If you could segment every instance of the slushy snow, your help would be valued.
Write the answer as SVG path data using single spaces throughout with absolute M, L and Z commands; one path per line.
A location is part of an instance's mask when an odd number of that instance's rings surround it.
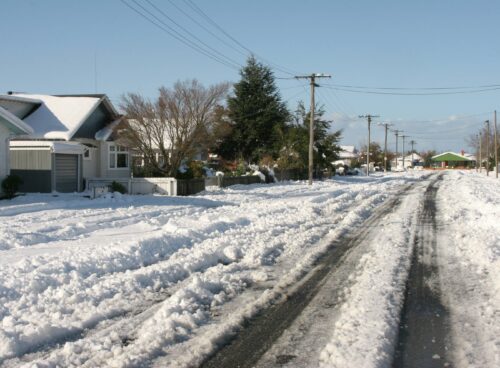
M 345 178 L 314 183 L 310 188 L 304 181 L 212 189 L 194 197 L 114 196 L 92 200 L 76 195 L 28 195 L 0 203 L 0 364 L 15 366 L 37 364 L 41 367 L 94 366 L 128 367 L 149 365 L 167 367 L 196 366 L 239 330 L 244 321 L 277 299 L 298 282 L 337 237 L 356 228 L 380 205 L 409 183 L 419 183 L 426 172 L 369 177 Z M 444 282 L 454 286 L 447 295 L 459 325 L 455 326 L 454 336 L 467 333 L 458 343 L 464 348 L 460 362 L 480 362 L 492 367 L 498 362 L 498 299 L 500 282 L 498 277 L 500 194 L 498 182 L 473 173 L 454 173 L 446 174 L 439 195 L 440 209 L 453 234 L 448 238 L 443 256 L 448 262 L 443 272 Z M 388 352 L 395 340 L 405 274 L 409 263 L 410 245 L 405 240 L 412 236 L 413 213 L 420 205 L 421 195 L 405 196 L 403 218 L 393 218 L 353 272 L 352 282 L 331 336 L 323 336 L 327 342 L 311 360 L 312 365 L 343 366 L 339 360 L 362 353 L 364 367 L 377 367 L 390 361 L 390 356 L 377 356 L 376 352 Z M 460 304 L 462 287 L 467 288 L 466 299 L 473 307 L 471 314 Z M 464 272 L 472 279 L 452 280 L 457 271 Z

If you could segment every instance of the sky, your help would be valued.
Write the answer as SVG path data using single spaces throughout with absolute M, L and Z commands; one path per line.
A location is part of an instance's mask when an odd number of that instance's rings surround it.
M 377 124 L 387 122 L 416 142 L 416 150 L 473 151 L 466 138 L 477 133 L 487 119 L 493 121 L 493 110 L 500 110 L 500 43 L 498 39 L 498 18 L 500 2 L 493 0 L 390 1 L 350 0 L 272 0 L 235 1 L 227 0 L 1 0 L 0 32 L 3 36 L 0 63 L 0 93 L 10 91 L 53 94 L 74 93 L 106 93 L 116 106 L 125 92 L 136 92 L 155 99 L 159 86 L 171 87 L 175 81 L 196 78 L 205 85 L 239 81 L 239 71 L 251 53 L 273 70 L 282 97 L 293 111 L 300 99 L 309 104 L 310 94 L 307 80 L 296 80 L 293 76 L 325 73 L 333 77 L 319 80 L 320 87 L 316 89 L 316 102 L 323 106 L 334 130 L 343 129 L 342 144 L 360 146 L 367 142 L 367 121 L 357 116 L 367 114 L 379 115 L 372 124 L 372 140 L 384 144 L 384 129 Z M 395 149 L 395 135 L 389 133 L 389 148 Z M 137 12 L 150 17 L 149 21 Z

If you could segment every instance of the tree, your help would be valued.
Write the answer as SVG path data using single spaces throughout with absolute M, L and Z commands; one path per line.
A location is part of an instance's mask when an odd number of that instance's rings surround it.
M 375 166 L 379 166 L 383 168 L 384 162 L 384 151 L 381 147 L 379 143 L 375 142 L 370 142 L 370 164 L 374 164 Z M 361 164 L 366 164 L 367 160 L 366 151 L 367 153 L 367 147 L 365 144 L 361 149 L 361 154 L 360 152 L 359 160 Z M 388 161 L 390 160 L 390 156 L 388 151 Z
M 307 111 L 303 102 L 299 102 L 291 123 L 286 126 L 280 133 L 281 148 L 278 163 L 281 168 L 307 168 L 308 162 L 310 111 Z M 314 169 L 317 171 L 324 169 L 332 168 L 332 162 L 338 159 L 338 154 L 341 149 L 338 145 L 341 135 L 341 131 L 329 133 L 331 122 L 322 118 L 325 112 L 322 107 L 315 107 L 314 134 L 314 142 L 313 153 Z
M 429 150 L 427 151 L 423 151 L 418 154 L 422 157 L 424 167 L 431 167 L 432 165 L 432 157 L 436 155 L 438 153 L 434 150 Z
M 218 147 L 218 151 L 225 159 L 243 159 L 248 162 L 257 162 L 266 155 L 277 157 L 279 149 L 277 137 L 279 129 L 284 127 L 285 123 L 289 118 L 289 113 L 278 92 L 272 71 L 267 67 L 256 61 L 255 57 L 249 57 L 246 65 L 240 72 L 241 80 L 234 85 L 234 95 L 228 98 L 227 103 L 230 132 Z
M 129 93 L 122 97 L 121 108 L 127 117 L 119 132 L 119 139 L 122 144 L 141 154 L 147 171 L 164 176 L 175 176 L 182 162 L 190 160 L 196 153 L 212 144 L 217 138 L 218 131 L 214 128 L 214 115 L 219 107 L 220 102 L 226 97 L 229 87 L 227 83 L 216 84 L 206 88 L 196 80 L 177 81 L 171 89 L 160 87 L 158 99 L 153 102 L 136 93 Z

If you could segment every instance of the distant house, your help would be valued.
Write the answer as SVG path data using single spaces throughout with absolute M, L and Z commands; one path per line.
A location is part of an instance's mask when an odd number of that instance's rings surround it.
M 348 145 L 346 146 L 340 146 L 341 150 L 339 153 L 339 160 L 338 160 L 333 164 L 338 165 L 344 165 L 351 166 L 352 160 L 357 159 L 359 156 L 358 152 L 355 147 L 355 146 Z
M 403 169 L 403 165 L 404 163 L 404 168 L 408 168 L 412 167 L 419 166 L 423 163 L 423 159 L 419 154 L 415 153 L 411 153 L 405 156 L 404 157 L 404 161 L 402 156 L 400 156 L 391 160 L 391 168 L 394 170 L 401 170 Z
M 9 144 L 10 140 L 16 136 L 29 134 L 33 133 L 33 129 L 27 125 L 17 117 L 8 111 L 0 107 L 0 183 L 10 172 L 10 163 Z
M 90 95 L 43 95 L 9 94 L 0 96 L 0 106 L 22 121 L 33 130 L 29 137 L 12 140 L 10 144 L 10 167 L 12 172 L 22 177 L 25 183 L 21 190 L 28 192 L 70 192 L 83 190 L 85 180 L 92 178 L 118 178 L 131 177 L 129 150 L 115 143 L 114 132 L 122 118 L 105 95 L 100 94 Z
M 454 152 L 444 152 L 431 158 L 434 167 L 449 168 L 469 168 L 475 166 L 475 160 L 463 154 L 459 154 Z

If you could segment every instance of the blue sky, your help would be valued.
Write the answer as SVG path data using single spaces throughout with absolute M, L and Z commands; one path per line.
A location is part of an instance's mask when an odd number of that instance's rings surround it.
M 366 122 L 356 116 L 368 113 L 380 115 L 378 122 L 390 122 L 417 141 L 417 149 L 458 150 L 468 148 L 464 138 L 478 131 L 484 120 L 492 118 L 492 111 L 500 108 L 500 89 L 482 92 L 445 95 L 395 95 L 360 93 L 360 91 L 419 93 L 434 92 L 462 92 L 467 90 L 358 90 L 354 92 L 332 89 L 332 85 L 409 88 L 478 86 L 500 84 L 498 25 L 500 2 L 479 0 L 363 1 L 358 0 L 332 1 L 254 0 L 250 1 L 218 0 L 209 1 L 191 0 L 215 22 L 241 44 L 279 69 L 274 69 L 276 77 L 287 78 L 294 74 L 325 73 L 332 74 L 332 79 L 323 81 L 323 87 L 318 89 L 317 101 L 324 105 L 328 117 L 334 119 L 334 129 L 344 129 L 343 143 L 358 145 L 366 142 Z M 153 98 L 161 85 L 170 86 L 177 80 L 195 78 L 206 84 L 239 80 L 238 70 L 216 62 L 198 53 L 146 21 L 119 0 L 2 0 L 2 56 L 0 60 L 0 92 L 12 90 L 34 93 L 107 93 L 116 105 L 124 92 L 138 92 Z M 240 65 L 244 65 L 247 52 L 204 19 L 184 0 L 148 0 L 203 42 Z M 309 89 L 305 80 L 279 79 L 278 83 L 284 100 L 293 108 L 298 100 L 309 101 Z M 124 0 L 131 5 L 146 7 L 165 23 L 177 27 L 144 0 Z M 375 125 L 372 139 L 383 143 L 383 130 Z M 389 141 L 392 148 L 395 138 L 391 134 Z M 188 18 L 195 19 L 203 28 Z

